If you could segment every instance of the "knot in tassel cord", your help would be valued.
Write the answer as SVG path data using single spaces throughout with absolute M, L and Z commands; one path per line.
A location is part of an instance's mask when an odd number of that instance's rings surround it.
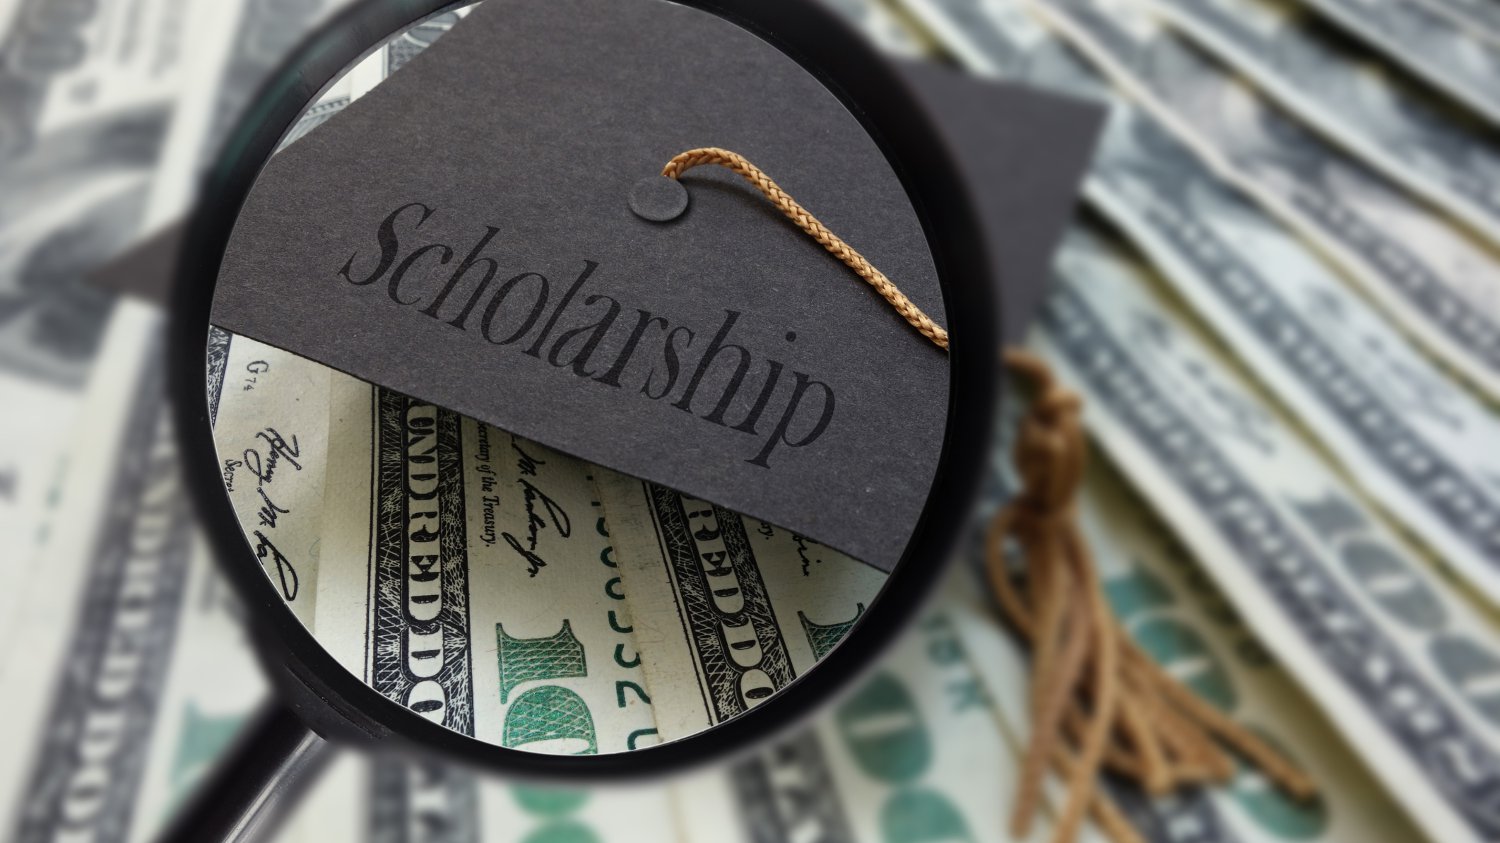
M 1036 384 L 1036 395 L 1030 411 L 1018 427 L 1013 458 L 1022 482 L 1022 490 L 1012 505 L 1016 510 L 1012 515 L 1017 530 L 1054 526 L 1073 517 L 1073 501 L 1082 482 L 1086 459 L 1086 442 L 1080 419 L 1082 403 L 1077 395 L 1059 387 L 1051 372 L 1041 360 L 1023 353 L 1012 352 L 1007 355 L 1007 365 Z

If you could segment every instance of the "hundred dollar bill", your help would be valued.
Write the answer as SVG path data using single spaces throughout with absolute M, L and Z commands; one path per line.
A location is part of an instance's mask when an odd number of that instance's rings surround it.
M 886 574 L 802 536 L 648 482 L 595 467 L 593 475 L 607 515 L 617 564 L 624 579 L 659 729 L 664 740 L 691 735 L 741 714 L 786 686 L 830 651 L 855 623 L 885 583 Z
M 1268 103 L 1253 87 L 1226 71 L 1130 0 L 1064 0 L 1036 5 L 1037 11 L 1176 135 L 1206 159 L 1219 175 L 1253 196 L 1270 213 L 1289 224 L 1333 258 L 1409 334 L 1493 400 L 1500 401 L 1500 255 L 1411 198 L 1377 172 L 1346 156 Z
M 1084 190 L 1087 201 L 1126 233 L 1235 353 L 1375 498 L 1491 601 L 1500 593 L 1500 448 L 1500 420 L 1421 356 L 1315 254 L 1205 164 L 1147 112 L 1107 93 L 1099 77 L 1013 0 L 910 0 L 911 6 L 970 65 L 984 72 L 1008 73 L 1110 103 L 1111 116 Z
M 1332 843 L 1336 841 L 1416 841 L 1422 834 L 1391 804 L 1351 747 L 1344 743 L 1306 694 L 1261 645 L 1251 617 L 1248 627 L 1198 564 L 1111 467 L 1092 460 L 1077 500 L 1080 525 L 1113 611 L 1132 638 L 1179 681 L 1286 753 L 1318 785 L 1318 799 L 1302 803 L 1273 788 L 1254 767 L 1241 767 L 1226 786 L 1191 790 L 1155 800 L 1121 778 L 1105 775 L 1105 787 L 1147 839 L 1167 843 L 1209 843 L 1215 841 Z M 1023 739 L 1029 734 L 1028 667 L 1018 643 L 1000 623 L 977 572 L 982 549 L 978 549 L 971 567 L 953 572 L 944 602 L 980 677 L 1005 718 Z M 996 491 L 1008 498 L 1015 488 L 1008 447 L 996 454 L 1002 480 Z
M 855 690 L 819 717 L 808 731 L 719 770 L 698 774 L 672 788 L 687 839 L 696 843 L 771 843 L 806 840 L 851 843 L 858 841 L 962 840 L 977 843 L 1015 843 L 1048 840 L 1048 821 L 1040 816 L 1027 838 L 1012 837 L 1006 829 L 1019 772 L 1013 749 L 998 727 L 993 703 L 970 664 L 954 623 L 942 608 L 917 623 L 892 650 L 886 661 Z M 1099 840 L 1090 826 L 1080 840 Z
M 610 533 L 587 464 L 442 408 L 333 373 L 326 489 L 316 588 L 314 634 L 345 666 L 381 693 L 440 724 L 491 743 L 535 751 L 573 754 L 618 752 L 656 742 L 656 724 Z
M 506 843 L 578 842 L 603 843 L 670 843 L 679 839 L 667 792 L 664 786 L 571 788 L 521 785 L 483 777 L 467 770 L 434 763 L 365 756 L 350 752 L 336 759 L 276 839 L 280 843 Z
M 1384 72 L 1286 0 L 1143 0 L 1314 128 L 1323 133 L 1415 193 L 1440 206 L 1500 245 L 1500 148 L 1493 131 L 1462 111 L 1449 108 L 1416 90 L 1398 75 Z
M 8 750 L 0 759 L 0 792 L 9 838 L 19 841 L 74 840 L 149 841 L 267 691 L 239 627 L 236 614 L 213 570 L 181 484 L 179 461 L 165 390 L 160 316 L 130 302 L 115 311 L 103 348 L 107 365 L 94 376 L 86 405 L 57 516 L 59 528 L 32 575 L 16 584 L 24 589 L 0 664 L 0 691 L 8 702 L 0 736 Z
M 1082 394 L 1088 430 L 1180 537 L 1241 615 L 1253 623 L 1260 641 L 1307 693 L 1412 819 L 1436 841 L 1485 841 L 1500 837 L 1500 713 L 1494 693 L 1500 662 L 1495 630 L 1343 484 L 1212 348 L 1121 249 L 1097 237 L 1074 236 L 1063 248 L 1059 288 L 1044 314 L 1037 344 L 1065 383 Z
M 0 439 L 8 444 L 0 447 L 0 535 L 7 536 L 4 555 L 0 560 L 0 576 L 15 582 L 14 572 L 22 569 L 41 553 L 49 533 L 49 501 L 54 499 L 65 468 L 66 434 L 74 418 L 79 399 L 73 390 L 24 379 L 7 379 L 0 375 L 0 394 L 7 408 L 0 420 Z M 0 589 L 0 637 L 7 633 L 16 616 L 15 604 L 23 597 L 20 588 Z

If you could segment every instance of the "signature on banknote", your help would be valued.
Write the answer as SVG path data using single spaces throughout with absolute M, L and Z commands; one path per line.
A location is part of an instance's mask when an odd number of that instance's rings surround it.
M 291 509 L 275 504 L 268 489 L 273 483 L 278 469 L 284 463 L 301 472 L 302 467 L 298 460 L 300 449 L 295 433 L 289 440 L 273 427 L 268 427 L 256 434 L 255 438 L 261 445 L 243 450 L 240 460 L 226 460 L 223 471 L 226 488 L 233 492 L 234 473 L 241 467 L 256 479 L 256 490 L 261 500 L 257 513 L 259 525 L 267 530 L 275 530 L 280 516 L 291 514 Z M 263 566 L 269 562 L 274 564 L 280 589 L 285 600 L 294 601 L 298 593 L 298 576 L 294 566 L 285 554 L 280 551 L 263 530 L 256 530 L 254 549 Z M 258 448 L 265 448 L 264 456 Z
M 538 478 L 538 468 L 546 464 L 527 453 L 516 439 L 511 437 L 511 448 L 518 455 L 517 466 L 520 473 L 517 483 L 522 488 L 527 520 L 527 536 L 524 544 L 509 532 L 502 533 L 502 537 L 521 557 L 528 565 L 528 575 L 534 577 L 547 563 L 536 551 L 540 531 L 550 525 L 563 539 L 571 536 L 571 524 L 569 516 L 563 507 L 528 478 Z M 537 511 L 539 506 L 545 514 Z

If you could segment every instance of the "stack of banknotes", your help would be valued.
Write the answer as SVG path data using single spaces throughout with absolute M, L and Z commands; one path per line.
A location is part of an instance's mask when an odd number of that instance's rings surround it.
M 1247 765 L 1227 785 L 1154 798 L 1111 776 L 1102 785 L 1152 842 L 1500 841 L 1500 5 L 1473 0 L 826 0 L 886 50 L 1098 102 L 1110 113 L 1073 228 L 1055 260 L 1052 294 L 1028 341 L 1083 398 L 1093 454 L 1078 509 L 1109 600 L 1129 634 L 1170 673 L 1294 758 L 1320 787 L 1311 803 L 1285 797 Z M 91 286 L 86 273 L 188 210 L 197 180 L 261 84 L 296 42 L 341 5 L 333 0 L 14 0 L 0 9 L 0 588 L 0 839 L 146 841 L 159 832 L 270 692 L 182 488 L 164 388 L 163 312 Z M 677 496 L 243 338 L 214 333 L 206 379 L 225 468 L 225 481 L 262 563 L 297 616 L 358 673 L 386 630 L 379 625 L 378 471 L 395 418 L 427 415 L 458 466 L 473 626 L 519 642 L 551 634 L 588 737 L 557 751 L 617 752 L 689 734 L 736 713 L 704 669 L 652 527 L 684 504 Z M 937 601 L 865 682 L 804 728 L 727 764 L 634 787 L 556 788 L 492 780 L 442 766 L 341 754 L 278 831 L 288 841 L 1004 841 L 1028 729 L 1027 656 L 978 583 L 979 541 L 970 540 Z M 721 527 L 752 548 L 761 610 L 785 646 L 764 665 L 767 687 L 781 687 L 829 651 L 884 585 L 879 572 L 783 529 L 715 508 Z M 463 9 L 432 19 L 378 49 L 314 103 L 284 142 L 293 144 L 461 21 Z M 981 518 L 1015 493 L 1006 428 L 998 434 Z M 475 676 L 505 692 L 486 641 L 473 641 Z M 493 710 L 473 705 L 473 733 L 503 741 Z M 527 507 L 486 501 L 493 488 L 521 485 Z M 273 482 L 263 468 L 274 452 L 286 460 Z

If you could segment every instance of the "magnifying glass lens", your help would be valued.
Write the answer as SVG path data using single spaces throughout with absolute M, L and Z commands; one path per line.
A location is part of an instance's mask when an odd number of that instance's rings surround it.
M 626 752 L 693 735 L 741 716 L 788 686 L 833 649 L 882 590 L 887 574 L 797 533 L 593 464 L 425 401 L 378 387 L 282 349 L 214 327 L 210 337 L 207 385 L 223 482 L 249 547 L 286 605 L 340 665 L 381 694 L 433 722 L 490 744 L 533 752 L 572 755 Z M 284 150 L 371 90 L 440 37 L 474 7 L 465 7 L 428 19 L 388 42 L 337 79 L 286 135 Z
M 858 675 L 913 617 L 938 576 L 976 488 L 981 464 L 953 453 L 987 453 L 994 388 L 996 311 L 985 284 L 952 285 L 940 265 L 987 277 L 966 197 L 921 103 L 895 72 L 823 12 L 794 3 L 715 0 L 715 12 L 658 0 L 516 0 L 443 9 L 373 48 L 305 103 L 305 88 L 361 49 L 350 33 L 391 32 L 407 4 L 373 5 L 309 42 L 254 113 L 277 116 L 241 126 L 216 171 L 221 197 L 201 217 L 182 270 L 209 325 L 204 374 L 207 415 L 184 424 L 224 565 L 256 617 L 263 655 L 284 666 L 283 693 L 311 728 L 463 759 L 505 774 L 608 777 L 678 769 L 745 747 L 810 715 Z M 867 262 L 737 151 L 680 144 L 707 134 L 742 146 L 871 255 Z M 725 97 L 739 74 L 767 84 Z M 923 178 L 906 178 L 898 162 L 922 159 Z M 791 55 L 823 54 L 815 73 Z

